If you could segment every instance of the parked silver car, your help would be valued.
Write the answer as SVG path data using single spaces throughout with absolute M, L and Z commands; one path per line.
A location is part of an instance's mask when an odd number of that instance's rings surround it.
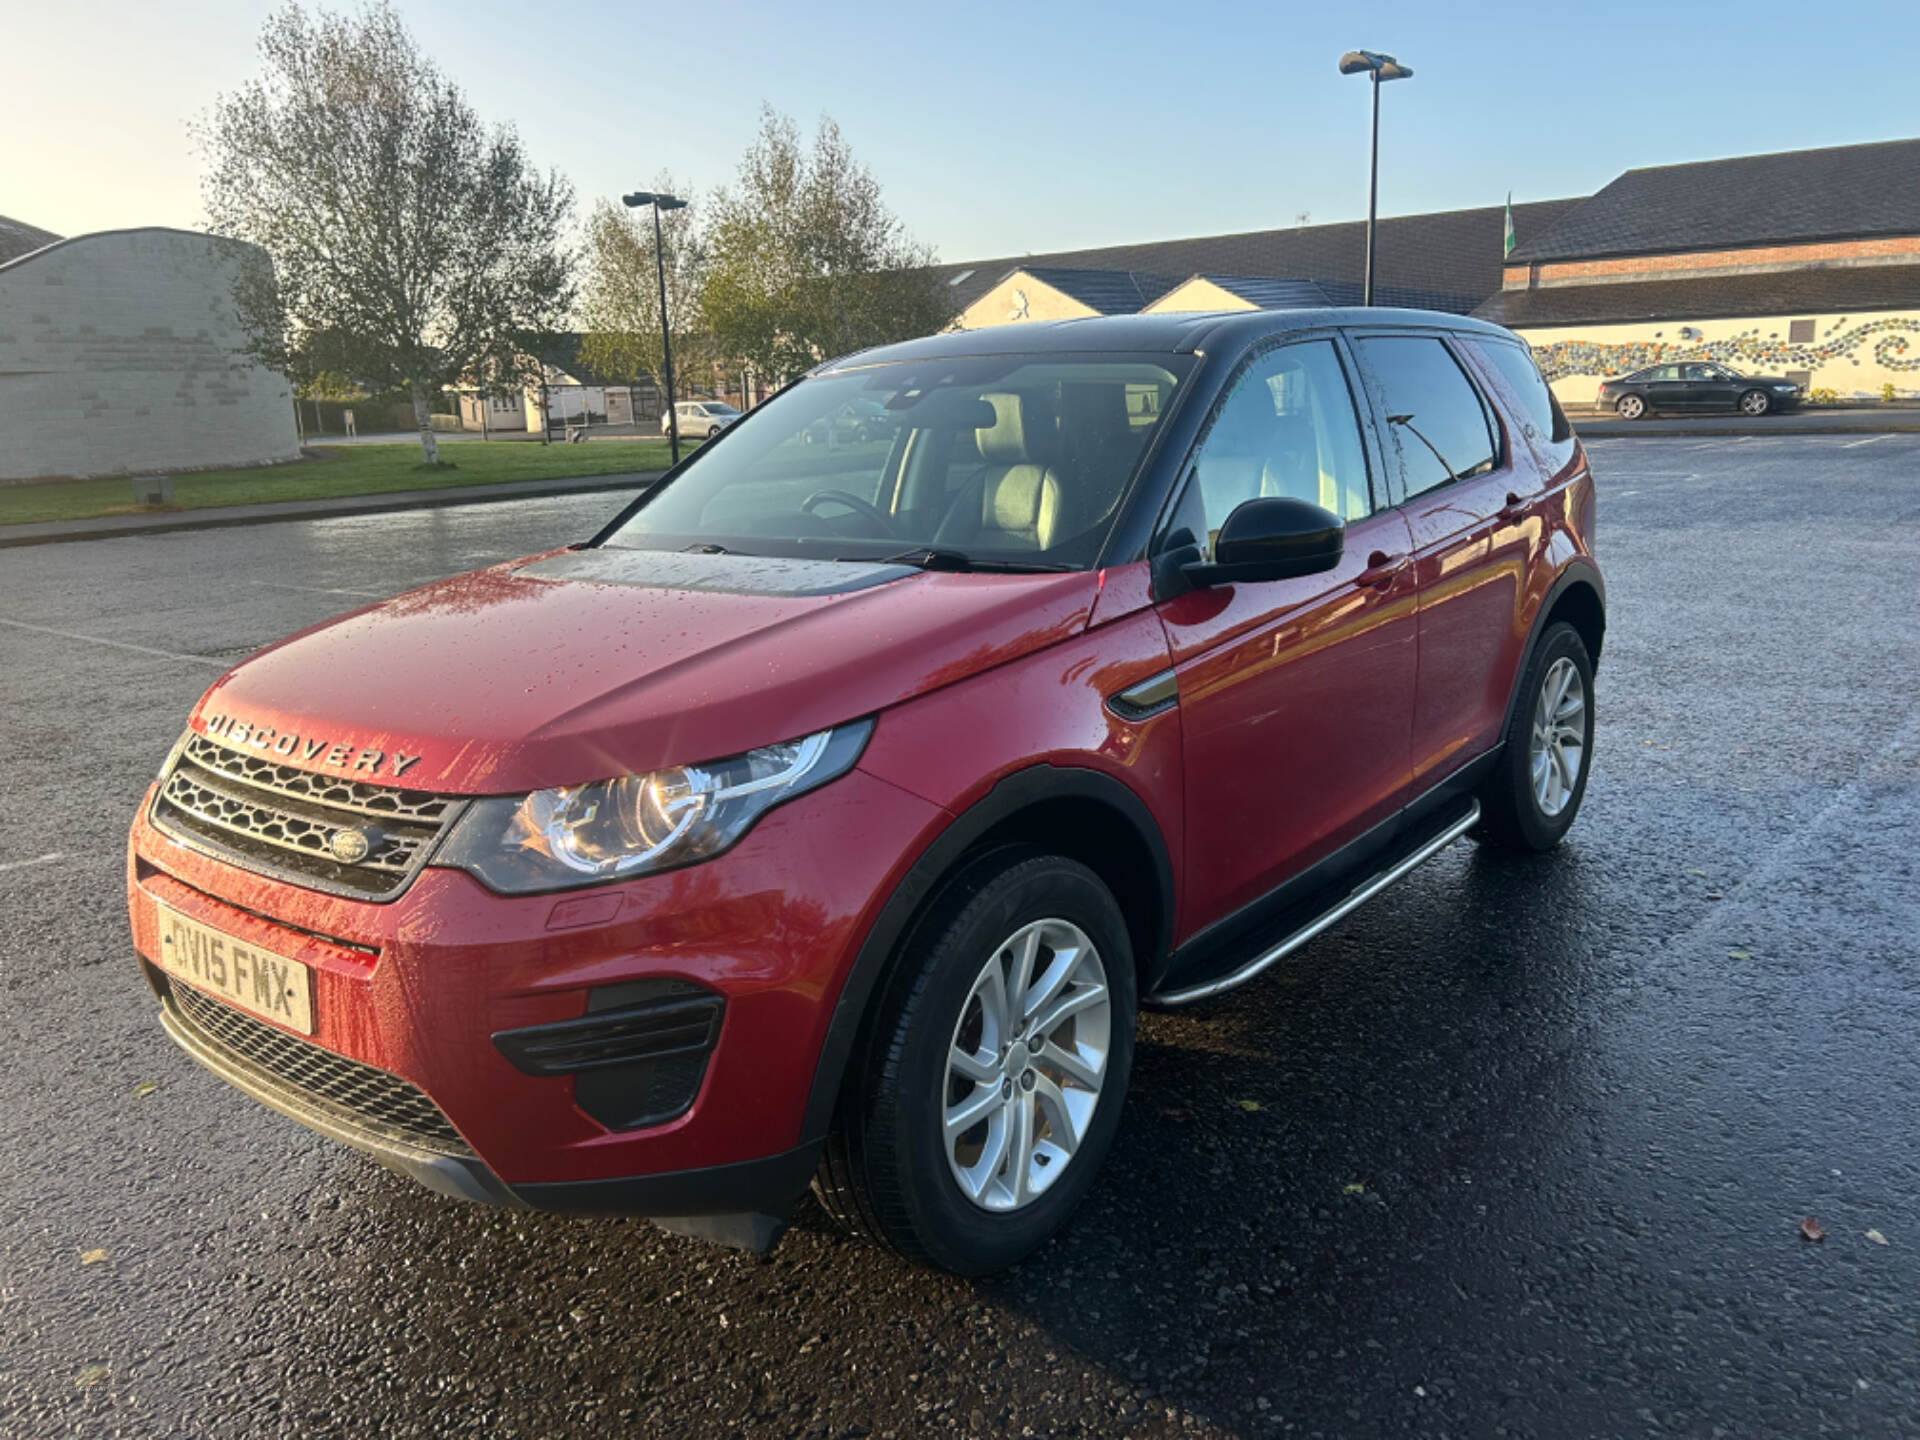
M 686 401 L 675 404 L 679 432 L 682 437 L 709 439 L 742 417 L 741 412 L 726 403 L 717 401 Z M 667 415 L 662 415 L 660 432 L 664 435 L 671 433 Z

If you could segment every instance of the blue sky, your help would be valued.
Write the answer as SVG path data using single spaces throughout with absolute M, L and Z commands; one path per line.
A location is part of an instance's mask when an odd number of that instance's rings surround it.
M 1338 53 L 1358 45 L 1396 53 L 1418 73 L 1383 92 L 1382 213 L 1393 214 L 1587 193 L 1629 166 L 1920 135 L 1912 76 L 1920 56 L 1920 21 L 1907 3 L 1471 5 L 1411 4 L 1000 3 L 937 7 L 827 0 L 788 3 L 528 5 L 524 0 L 397 0 L 402 15 L 488 118 L 516 123 L 537 160 L 567 172 L 585 202 L 671 171 L 696 192 L 727 181 L 766 101 L 810 125 L 832 114 L 912 231 L 949 261 L 1138 240 L 1357 218 L 1365 213 L 1367 84 L 1335 71 Z M 198 169 L 185 122 L 254 70 L 253 38 L 266 6 L 235 0 L 93 0 L 76 8 L 21 2 L 7 20 L 0 90 L 0 213 L 63 233 L 137 224 L 196 224 Z

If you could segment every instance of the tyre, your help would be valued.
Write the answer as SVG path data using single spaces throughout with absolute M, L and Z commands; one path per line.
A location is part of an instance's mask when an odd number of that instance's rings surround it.
M 954 879 L 905 942 L 856 1057 L 814 1189 L 831 1216 L 915 1260 L 970 1277 L 1001 1269 L 1024 1258 L 1063 1226 L 1091 1187 L 1119 1124 L 1131 1061 L 1136 1003 L 1134 961 L 1124 919 L 1111 893 L 1089 868 L 1058 855 L 1016 849 L 988 857 Z
M 1738 410 L 1747 416 L 1756 417 L 1767 414 L 1772 406 L 1771 398 L 1764 390 L 1754 389 L 1742 393 L 1738 401 Z
M 1542 636 L 1516 694 L 1498 764 L 1481 789 L 1482 818 L 1474 834 L 1484 843 L 1507 850 L 1546 851 L 1558 844 L 1572 824 L 1583 799 L 1590 770 L 1594 736 L 1593 669 L 1586 647 L 1575 627 L 1558 621 Z
M 1622 397 L 1616 404 L 1616 411 L 1622 419 L 1637 420 L 1643 418 L 1649 411 L 1644 399 L 1637 395 L 1629 394 Z

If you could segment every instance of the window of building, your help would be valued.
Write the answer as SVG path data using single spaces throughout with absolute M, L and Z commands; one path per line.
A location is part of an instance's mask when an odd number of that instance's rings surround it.
M 1816 321 L 1812 319 L 1798 319 L 1790 322 L 1789 331 L 1789 342 L 1797 344 L 1814 342 L 1816 338 Z
M 1259 357 L 1243 372 L 1209 428 L 1170 530 L 1186 529 L 1212 558 L 1214 541 L 1229 514 L 1248 499 L 1289 496 L 1320 505 L 1350 521 L 1365 517 L 1371 510 L 1367 465 L 1353 396 L 1334 343 L 1322 340 L 1281 346 Z
M 1438 338 L 1411 336 L 1364 336 L 1356 339 L 1378 415 L 1385 421 L 1383 438 L 1401 473 L 1408 498 L 1452 481 L 1485 473 L 1497 467 L 1497 442 L 1481 399 L 1447 347 Z

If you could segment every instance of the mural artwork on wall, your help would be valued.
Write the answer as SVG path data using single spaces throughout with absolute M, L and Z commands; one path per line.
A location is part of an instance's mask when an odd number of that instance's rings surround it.
M 1797 344 L 1762 335 L 1757 327 L 1724 340 L 1704 341 L 1696 327 L 1677 327 L 1678 338 L 1613 343 L 1567 340 L 1532 347 L 1543 375 L 1549 382 L 1575 375 L 1613 376 L 1633 372 L 1649 365 L 1680 360 L 1712 360 L 1751 371 L 1764 367 L 1814 370 L 1844 359 L 1857 367 L 1861 362 L 1856 352 L 1871 341 L 1872 362 L 1895 372 L 1920 370 L 1920 317 L 1888 317 L 1847 328 L 1849 321 L 1838 320 L 1818 344 Z

